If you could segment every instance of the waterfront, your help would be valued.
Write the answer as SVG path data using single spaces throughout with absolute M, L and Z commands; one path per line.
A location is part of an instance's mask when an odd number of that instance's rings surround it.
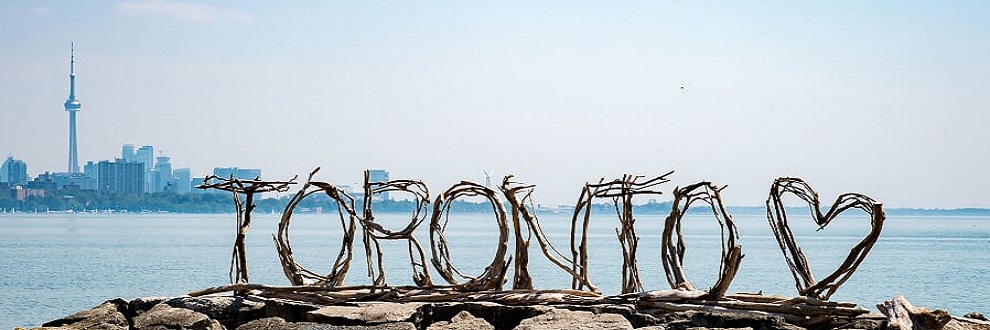
M 234 215 L 129 214 L 123 215 L 60 214 L 50 215 L 0 215 L 0 328 L 31 326 L 85 309 L 113 297 L 172 296 L 228 282 L 229 259 L 235 231 Z M 934 217 L 890 216 L 883 235 L 857 273 L 836 294 L 832 300 L 853 301 L 873 310 L 874 304 L 900 293 L 917 305 L 945 309 L 958 316 L 970 311 L 990 312 L 990 303 L 986 298 L 990 277 L 990 217 Z M 795 295 L 794 283 L 764 217 L 756 215 L 735 215 L 745 256 L 730 291 Z M 867 230 L 866 220 L 854 215 L 838 221 L 822 232 L 815 232 L 810 222 L 795 216 L 791 222 L 818 278 L 835 266 Z M 494 255 L 497 231 L 490 215 L 451 215 L 447 233 L 455 264 L 467 274 L 478 274 Z M 326 272 L 339 246 L 339 224 L 332 214 L 294 216 L 291 232 L 296 259 L 317 272 Z M 688 245 L 686 272 L 698 287 L 710 286 L 716 273 L 719 238 L 716 224 L 704 216 L 686 216 L 684 232 Z M 621 255 L 613 230 L 617 223 L 610 215 L 594 215 L 590 236 L 592 281 L 608 294 L 618 293 Z M 248 234 L 249 271 L 253 283 L 287 285 L 271 241 L 278 215 L 258 215 Z M 659 258 L 659 242 L 663 216 L 638 216 L 637 229 L 641 238 L 638 257 L 641 277 L 647 290 L 667 288 Z M 570 281 L 566 274 L 546 261 L 534 244 L 530 251 L 530 268 L 537 289 L 569 288 Z M 384 243 L 386 271 L 391 285 L 411 284 L 408 260 L 404 242 Z M 568 251 L 569 217 L 547 214 L 540 219 L 550 239 L 562 251 Z M 358 247 L 346 284 L 367 284 L 363 254 Z M 392 228 L 404 225 L 403 215 L 383 214 L 378 218 Z M 429 245 L 429 235 L 424 224 L 416 233 L 420 241 Z

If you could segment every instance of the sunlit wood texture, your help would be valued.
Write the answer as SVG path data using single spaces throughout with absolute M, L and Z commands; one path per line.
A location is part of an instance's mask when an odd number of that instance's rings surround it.
M 728 289 L 739 268 L 742 257 L 742 248 L 737 242 L 738 235 L 736 227 L 731 217 L 726 210 L 720 192 L 725 187 L 719 188 L 708 182 L 701 182 L 674 190 L 674 197 L 671 212 L 666 219 L 662 236 L 662 245 L 661 252 L 662 260 L 668 282 L 672 289 L 697 290 L 695 286 L 688 280 L 683 270 L 683 260 L 687 245 L 682 234 L 682 220 L 684 216 L 695 202 L 707 204 L 720 227 L 721 239 L 721 254 L 719 276 L 715 283 L 707 292 L 706 298 L 716 300 L 722 297 Z
M 528 270 L 528 249 L 530 245 L 530 237 L 535 236 L 542 251 L 549 261 L 571 275 L 574 280 L 580 283 L 594 293 L 600 293 L 597 287 L 592 284 L 586 276 L 581 276 L 582 272 L 574 270 L 581 265 L 578 265 L 554 247 L 544 234 L 531 199 L 531 195 L 535 186 L 512 181 L 512 174 L 504 177 L 500 188 L 512 208 L 513 227 L 516 238 L 513 289 L 533 289 L 532 279 Z M 527 235 L 523 238 L 522 229 L 526 230 Z M 526 223 L 525 227 L 521 226 L 520 219 Z
M 588 231 L 594 198 L 611 198 L 621 226 L 615 231 L 623 252 L 622 278 L 622 293 L 643 292 L 643 287 L 639 274 L 636 258 L 636 252 L 639 239 L 635 231 L 635 219 L 632 211 L 633 205 L 632 200 L 635 195 L 659 195 L 663 193 L 659 190 L 654 190 L 656 186 L 670 181 L 666 178 L 674 172 L 672 171 L 663 175 L 648 179 L 643 176 L 624 175 L 622 178 L 607 182 L 603 178 L 596 184 L 589 183 L 585 185 L 575 207 L 572 219 L 571 236 L 571 245 L 572 259 L 575 263 L 571 270 L 580 274 L 579 279 L 575 278 L 572 282 L 572 288 L 580 290 L 590 281 L 588 271 Z M 581 224 L 581 231 L 579 239 L 577 231 L 579 220 Z
M 414 231 L 429 215 L 430 198 L 427 185 L 421 181 L 407 180 L 395 180 L 384 182 L 370 182 L 370 172 L 365 169 L 364 176 L 365 180 L 364 187 L 365 191 L 363 216 L 360 220 L 363 229 L 365 249 L 368 263 L 368 272 L 375 286 L 387 286 L 386 277 L 383 266 L 383 255 L 379 240 L 407 240 L 409 258 L 412 269 L 412 279 L 415 284 L 426 287 L 434 286 L 429 273 L 424 251 L 421 245 L 414 235 Z M 386 228 L 375 221 L 373 210 L 374 196 L 389 192 L 405 192 L 412 195 L 415 208 L 409 222 L 404 228 L 394 231 Z M 371 259 L 373 254 L 376 259 Z M 377 263 L 377 274 L 375 267 Z
M 251 222 L 251 214 L 256 205 L 254 203 L 254 195 L 258 193 L 271 192 L 282 192 L 287 191 L 290 185 L 295 184 L 295 177 L 287 181 L 263 181 L 258 177 L 249 180 L 236 178 L 232 175 L 227 178 L 223 178 L 215 175 L 211 175 L 205 178 L 202 185 L 196 187 L 200 189 L 214 189 L 232 192 L 236 209 L 237 225 L 237 234 L 232 254 L 230 273 L 231 283 L 249 283 L 245 243 L 246 234 Z M 242 203 L 240 199 L 239 194 L 244 194 L 246 199 Z
M 509 231 L 504 206 L 496 191 L 487 187 L 471 182 L 463 181 L 452 186 L 438 196 L 433 204 L 432 216 L 429 230 L 431 243 L 432 257 L 431 261 L 441 277 L 458 290 L 471 291 L 494 290 L 501 290 L 504 282 L 508 263 L 505 259 L 507 248 Z M 453 265 L 450 256 L 450 250 L 445 233 L 449 218 L 451 203 L 459 197 L 479 196 L 488 200 L 491 204 L 499 232 L 497 250 L 491 264 L 478 276 L 469 276 L 464 274 Z M 457 278 L 469 279 L 462 284 Z
M 343 285 L 352 258 L 354 237 L 357 217 L 354 208 L 354 198 L 331 183 L 312 181 L 313 177 L 320 170 L 318 168 L 311 173 L 306 183 L 287 203 L 280 220 L 277 234 L 273 236 L 284 274 L 293 286 L 312 285 L 331 288 Z M 307 269 L 295 261 L 291 245 L 289 232 L 291 217 L 298 204 L 309 196 L 321 192 L 337 203 L 337 214 L 340 221 L 342 232 L 341 247 L 328 274 L 322 275 Z
M 885 218 L 882 204 L 865 195 L 857 193 L 847 193 L 839 195 L 828 210 L 823 215 L 818 194 L 801 178 L 780 177 L 773 182 L 766 205 L 768 221 L 794 278 L 798 292 L 802 295 L 826 300 L 850 277 L 865 258 L 872 247 L 879 238 Z M 811 216 L 821 231 L 840 214 L 848 209 L 859 209 L 870 217 L 872 231 L 851 249 L 848 255 L 837 269 L 820 281 L 815 281 L 808 260 L 799 247 L 789 226 L 785 206 L 781 199 L 786 194 L 794 195 L 808 204 Z

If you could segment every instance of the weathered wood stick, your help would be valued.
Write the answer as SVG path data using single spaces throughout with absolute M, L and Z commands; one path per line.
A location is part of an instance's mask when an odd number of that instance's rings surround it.
M 932 310 L 922 307 L 915 307 L 902 296 L 898 295 L 891 300 L 883 302 L 877 306 L 881 313 L 888 317 L 888 329 L 912 330 L 933 329 L 937 330 L 942 329 L 953 319 L 946 311 L 940 310 Z

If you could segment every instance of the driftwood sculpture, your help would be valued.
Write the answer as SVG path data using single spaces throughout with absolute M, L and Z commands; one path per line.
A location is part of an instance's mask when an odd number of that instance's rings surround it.
M 702 202 L 708 205 L 720 227 L 722 240 L 719 276 L 715 284 L 709 289 L 705 298 L 716 300 L 724 295 L 738 270 L 743 255 L 741 246 L 736 242 L 738 235 L 735 225 L 731 217 L 725 209 L 720 193 L 723 188 L 718 188 L 709 182 L 702 182 L 681 188 L 675 188 L 671 213 L 666 219 L 662 239 L 661 255 L 668 282 L 673 289 L 682 289 L 692 291 L 697 290 L 693 284 L 688 280 L 683 271 L 683 258 L 687 247 L 681 229 L 681 222 L 684 215 L 694 202 Z
M 292 285 L 314 285 L 325 288 L 331 288 L 341 286 L 349 269 L 353 253 L 353 245 L 356 220 L 353 197 L 331 184 L 323 182 L 316 182 L 312 180 L 319 168 L 310 173 L 306 184 L 289 200 L 281 217 L 278 228 L 278 233 L 273 237 L 283 270 Z M 320 275 L 300 265 L 294 260 L 289 237 L 289 228 L 292 214 L 299 203 L 307 197 L 320 192 L 324 193 L 338 205 L 338 214 L 343 233 L 341 247 L 328 275 Z
M 592 293 L 600 294 L 598 288 L 591 283 L 587 276 L 583 266 L 566 257 L 550 243 L 543 231 L 533 207 L 531 197 L 532 192 L 535 186 L 512 181 L 512 174 L 504 178 L 501 188 L 512 208 L 514 230 L 516 235 L 515 270 L 513 289 L 533 289 L 532 280 L 527 269 L 528 259 L 528 248 L 530 244 L 529 235 L 534 235 L 542 251 L 547 259 L 564 271 L 569 273 L 579 286 L 588 288 Z M 520 219 L 525 222 L 528 235 L 524 240 L 521 232 Z
M 364 205 L 363 216 L 360 221 L 364 230 L 364 241 L 368 264 L 368 275 L 373 279 L 373 287 L 387 286 L 383 265 L 383 256 L 380 245 L 379 240 L 406 240 L 408 244 L 408 249 L 412 272 L 413 281 L 416 285 L 428 287 L 433 285 L 427 266 L 425 254 L 421 245 L 413 234 L 414 230 L 427 218 L 429 210 L 429 192 L 427 186 L 422 181 L 406 180 L 396 180 L 385 182 L 370 182 L 370 173 L 367 169 L 364 173 L 365 182 Z M 375 222 L 373 207 L 374 196 L 388 192 L 406 192 L 412 195 L 415 208 L 408 225 L 400 230 L 392 231 Z M 377 277 L 372 260 L 373 251 L 377 265 Z
M 839 195 L 828 210 L 823 214 L 821 210 L 818 194 L 803 179 L 783 177 L 777 179 L 771 187 L 770 196 L 766 203 L 768 220 L 794 278 L 798 292 L 802 295 L 827 300 L 852 274 L 862 262 L 879 237 L 885 217 L 881 204 L 869 197 L 859 193 L 848 193 Z M 871 217 L 871 231 L 862 241 L 852 248 L 846 259 L 834 272 L 819 281 L 815 281 L 807 259 L 795 241 L 788 223 L 786 210 L 781 200 L 782 195 L 790 193 L 808 203 L 812 218 L 821 231 L 841 213 L 850 209 L 859 209 Z
M 258 178 L 247 180 L 237 179 L 232 175 L 228 178 L 222 178 L 214 174 L 205 178 L 203 184 L 196 187 L 200 189 L 216 189 L 231 192 L 235 203 L 237 218 L 237 233 L 233 250 L 230 272 L 231 283 L 249 283 L 246 254 L 246 249 L 244 243 L 247 231 L 251 223 L 251 214 L 255 206 L 253 199 L 255 194 L 260 193 L 277 191 L 282 192 L 287 191 L 289 186 L 295 183 L 295 178 L 288 181 L 263 181 Z M 242 204 L 239 198 L 240 193 L 245 195 L 245 200 Z
M 454 185 L 436 198 L 433 208 L 433 214 L 430 225 L 430 238 L 433 258 L 432 262 L 435 268 L 442 277 L 457 290 L 476 291 L 502 289 L 508 264 L 505 258 L 508 242 L 509 231 L 504 206 L 495 191 L 487 187 L 471 182 L 463 181 Z M 481 275 L 474 277 L 463 274 L 451 262 L 450 253 L 444 233 L 449 217 L 451 201 L 463 196 L 480 196 L 486 198 L 491 204 L 499 231 L 498 245 L 494 259 Z M 459 277 L 469 279 L 467 283 L 460 283 L 455 275 Z
M 596 184 L 586 184 L 576 205 L 572 220 L 571 235 L 571 244 L 572 260 L 577 261 L 572 269 L 580 274 L 581 280 L 575 279 L 572 284 L 573 289 L 581 290 L 584 286 L 583 282 L 588 282 L 588 252 L 587 235 L 590 222 L 591 207 L 594 198 L 611 198 L 620 223 L 620 228 L 615 229 L 623 254 L 622 279 L 622 293 L 644 292 L 640 278 L 636 258 L 636 252 L 639 241 L 635 231 L 635 220 L 632 210 L 632 198 L 637 195 L 659 195 L 663 193 L 658 190 L 653 190 L 656 186 L 668 182 L 667 176 L 672 175 L 672 171 L 666 174 L 650 179 L 645 179 L 641 176 L 624 175 L 622 179 L 606 182 L 602 179 Z M 576 229 L 581 218 L 581 237 L 578 244 Z
M 706 181 L 674 189 L 672 210 L 665 221 L 661 245 L 662 261 L 670 290 L 644 291 L 636 261 L 639 238 L 636 233 L 632 202 L 634 196 L 662 194 L 658 188 L 673 172 L 651 178 L 626 174 L 620 179 L 586 184 L 583 188 L 571 220 L 569 257 L 555 248 L 542 230 L 531 197 L 535 186 L 514 181 L 511 175 L 505 176 L 498 191 L 472 182 L 459 182 L 437 196 L 430 205 L 428 187 L 422 181 L 402 180 L 371 182 L 365 171 L 363 207 L 360 213 L 355 209 L 355 199 L 333 184 L 313 180 L 318 167 L 286 206 L 273 239 L 285 274 L 292 286 L 278 287 L 248 283 L 243 238 L 250 224 L 253 194 L 266 191 L 284 191 L 295 181 L 271 181 L 210 178 L 200 187 L 232 191 L 238 213 L 238 232 L 231 263 L 231 285 L 189 293 L 194 296 L 229 291 L 241 294 L 250 290 L 263 296 L 326 304 L 373 300 L 402 302 L 425 301 L 488 301 L 506 304 L 597 304 L 614 303 L 633 304 L 641 308 L 671 311 L 717 311 L 748 315 L 781 316 L 790 321 L 809 322 L 820 316 L 852 317 L 868 312 L 851 304 L 824 301 L 849 278 L 878 239 L 884 218 L 881 204 L 861 194 L 844 194 L 822 215 L 817 194 L 800 178 L 780 178 L 774 181 L 767 204 L 767 216 L 802 297 L 793 298 L 755 294 L 726 294 L 743 258 L 736 227 L 722 200 L 720 188 Z M 808 203 L 817 224 L 824 229 L 838 214 L 850 209 L 859 209 L 871 216 L 872 232 L 853 248 L 843 264 L 833 273 L 817 283 L 811 274 L 807 259 L 794 241 L 780 197 L 788 193 L 795 195 Z M 341 247 L 326 276 L 310 270 L 294 261 L 289 236 L 291 215 L 302 200 L 316 193 L 323 193 L 337 203 L 339 220 L 343 231 Z M 478 275 L 466 275 L 454 265 L 445 232 L 449 220 L 452 201 L 464 197 L 481 197 L 489 202 L 498 228 L 497 249 L 491 263 Z M 699 291 L 683 272 L 683 260 L 687 246 L 680 227 L 684 214 L 696 203 L 706 204 L 720 226 L 722 239 L 719 278 L 707 291 Z M 603 296 L 589 278 L 588 232 L 592 202 L 600 198 L 611 199 L 619 222 L 615 230 L 623 255 L 621 295 Z M 528 250 L 534 237 L 546 259 L 573 277 L 571 290 L 535 290 L 528 268 Z M 412 195 L 415 208 L 406 227 L 394 231 L 375 221 L 374 209 L 375 197 L 386 192 L 403 192 Z M 388 286 L 379 240 L 407 240 L 414 286 Z M 344 286 L 344 280 L 349 270 L 358 225 L 361 229 L 370 286 Z M 440 285 L 432 281 L 424 250 L 413 233 L 429 217 L 431 267 L 447 284 Z M 503 290 L 509 263 L 514 261 L 512 290 Z M 513 257 L 507 257 L 510 234 L 515 235 Z M 511 229 L 502 196 L 511 209 Z M 246 194 L 246 203 L 241 202 L 239 194 Z

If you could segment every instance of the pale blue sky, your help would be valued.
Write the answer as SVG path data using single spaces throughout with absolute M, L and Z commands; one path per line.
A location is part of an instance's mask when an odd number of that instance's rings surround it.
M 485 168 L 537 184 L 536 202 L 573 205 L 584 182 L 629 173 L 656 175 L 676 170 L 666 191 L 704 179 L 731 185 L 723 194 L 731 205 L 761 205 L 775 176 L 804 176 L 827 199 L 846 191 L 863 192 L 894 207 L 990 207 L 990 22 L 990 3 L 980 1 L 758 2 L 729 1 L 461 2 L 293 2 L 289 4 L 252 1 L 5 1 L 0 4 L 0 153 L 27 161 L 30 173 L 66 170 L 67 115 L 61 107 L 68 93 L 68 43 L 76 42 L 79 100 L 79 155 L 81 160 L 112 159 L 124 143 L 150 144 L 172 157 L 174 167 L 191 167 L 195 175 L 207 174 L 215 166 L 260 167 L 268 179 L 284 179 L 323 166 L 322 179 L 342 183 L 359 182 L 364 168 L 385 168 L 396 178 L 423 178 L 435 194 L 462 178 L 483 182 Z

